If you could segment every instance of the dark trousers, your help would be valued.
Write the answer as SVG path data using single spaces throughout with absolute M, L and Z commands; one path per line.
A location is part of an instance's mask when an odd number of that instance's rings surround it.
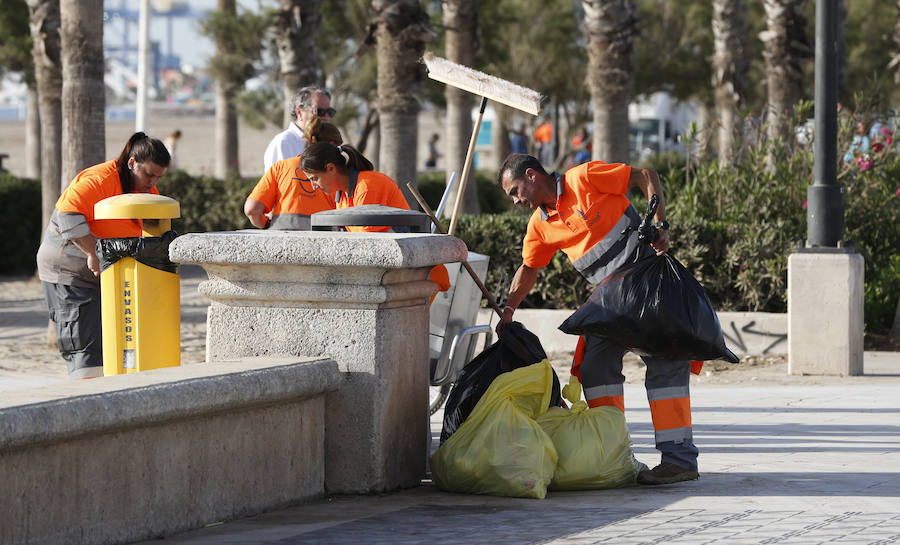
M 57 337 L 58 347 L 62 356 L 66 361 L 70 378 L 86 378 L 102 375 L 102 351 L 101 298 L 99 288 L 90 288 L 41 282 L 49 309 L 50 317 L 54 324 Z
M 689 360 L 669 360 L 661 358 L 643 357 L 646 367 L 645 385 L 654 427 L 656 448 L 662 453 L 662 462 L 669 462 L 686 469 L 696 470 L 698 451 L 693 442 L 689 386 L 691 364 Z M 589 407 L 606 406 L 615 406 L 624 412 L 624 376 L 622 372 L 622 359 L 627 349 L 600 337 L 581 336 L 573 363 L 577 368 Z

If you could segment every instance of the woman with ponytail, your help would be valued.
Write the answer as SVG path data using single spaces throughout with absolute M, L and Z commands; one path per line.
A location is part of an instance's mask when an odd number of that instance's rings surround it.
M 96 252 L 97 240 L 103 238 L 136 237 L 142 234 L 141 219 L 94 219 L 94 204 L 106 198 L 127 193 L 158 193 L 156 186 L 170 164 L 170 155 L 162 141 L 138 132 L 130 137 L 118 158 L 88 168 L 79 173 L 65 189 L 56 204 L 37 255 L 38 272 L 56 331 L 59 349 L 67 364 L 70 378 L 90 378 L 102 375 L 102 356 L 100 314 L 99 258 Z
M 312 185 L 300 168 L 300 155 L 275 162 L 258 182 L 244 203 L 244 213 L 255 227 L 282 230 L 307 230 L 311 228 L 310 215 L 317 212 L 336 208 L 332 198 Z M 305 129 L 304 133 L 308 146 L 317 142 L 328 142 L 339 146 L 342 142 L 340 131 L 332 124 L 314 117 Z
M 337 146 L 326 143 L 316 143 L 306 148 L 301 159 L 301 168 L 312 184 L 333 198 L 338 209 L 372 204 L 389 206 L 408 210 L 409 207 L 405 198 L 394 180 L 387 175 L 374 171 L 372 163 L 353 147 L 348 145 Z M 438 265 L 431 270 L 429 277 L 439 287 L 439 291 L 447 291 L 450 286 L 448 271 L 443 265 Z M 347 231 L 366 232 L 387 232 L 392 228 L 385 226 L 346 226 Z
M 304 151 L 301 162 L 301 168 L 312 184 L 334 198 L 337 209 L 373 204 L 409 209 L 405 198 L 394 180 L 384 174 L 374 171 L 372 163 L 353 147 L 348 145 L 337 146 L 326 143 L 318 143 L 310 146 Z M 387 232 L 391 227 L 381 226 L 347 226 L 348 231 Z

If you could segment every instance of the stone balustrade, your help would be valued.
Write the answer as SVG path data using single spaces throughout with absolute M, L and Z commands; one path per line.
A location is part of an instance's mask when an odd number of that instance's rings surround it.
M 416 486 L 424 474 L 428 433 L 428 299 L 436 288 L 426 277 L 434 265 L 459 261 L 468 255 L 464 243 L 454 237 L 424 234 L 362 233 L 249 230 L 233 232 L 190 234 L 177 238 L 169 249 L 174 262 L 202 265 L 210 277 L 198 289 L 211 300 L 207 321 L 207 363 L 245 357 L 283 354 L 334 359 L 343 375 L 340 389 L 328 395 L 326 417 L 326 490 L 330 493 L 362 493 Z

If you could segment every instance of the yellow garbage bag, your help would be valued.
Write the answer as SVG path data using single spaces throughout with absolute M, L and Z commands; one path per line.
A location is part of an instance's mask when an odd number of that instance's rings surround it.
M 557 454 L 550 438 L 534 419 L 546 411 L 550 401 L 554 373 L 547 359 L 541 362 L 505 373 L 496 378 L 467 418 L 452 436 L 443 443 L 430 459 L 433 480 L 440 489 L 454 492 L 544 499 L 556 468 Z
M 586 402 L 580 400 L 580 385 L 574 376 L 563 390 L 564 395 L 574 403 L 569 410 L 555 406 L 536 419 L 551 438 L 558 454 L 558 462 L 550 489 L 563 490 L 578 490 L 612 488 L 635 484 L 636 474 L 646 466 L 635 460 L 632 450 L 630 437 L 623 413 L 616 408 L 608 406 L 589 408 Z

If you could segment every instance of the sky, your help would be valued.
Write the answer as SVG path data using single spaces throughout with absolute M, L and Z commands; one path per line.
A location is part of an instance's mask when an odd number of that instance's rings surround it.
M 181 57 L 182 64 L 192 65 L 196 67 L 205 65 L 214 50 L 213 43 L 199 32 L 199 18 L 205 12 L 216 9 L 217 0 L 151 0 L 151 4 L 160 6 L 166 2 L 177 5 L 182 5 L 190 9 L 192 17 L 171 17 L 171 52 Z M 115 49 L 127 46 L 132 59 L 136 58 L 138 31 L 138 24 L 136 18 L 127 23 L 121 12 L 129 12 L 133 15 L 137 13 L 140 4 L 138 0 L 106 0 L 104 7 L 107 15 L 104 27 L 104 44 L 107 57 L 123 55 Z M 151 19 L 150 32 L 151 41 L 159 42 L 162 54 L 169 54 L 169 28 L 168 17 L 153 15 Z M 255 11 L 259 9 L 260 2 L 256 0 L 239 0 L 239 5 L 247 9 Z M 263 0 L 263 5 L 271 5 L 273 0 Z M 126 31 L 129 35 L 127 41 L 125 35 Z

